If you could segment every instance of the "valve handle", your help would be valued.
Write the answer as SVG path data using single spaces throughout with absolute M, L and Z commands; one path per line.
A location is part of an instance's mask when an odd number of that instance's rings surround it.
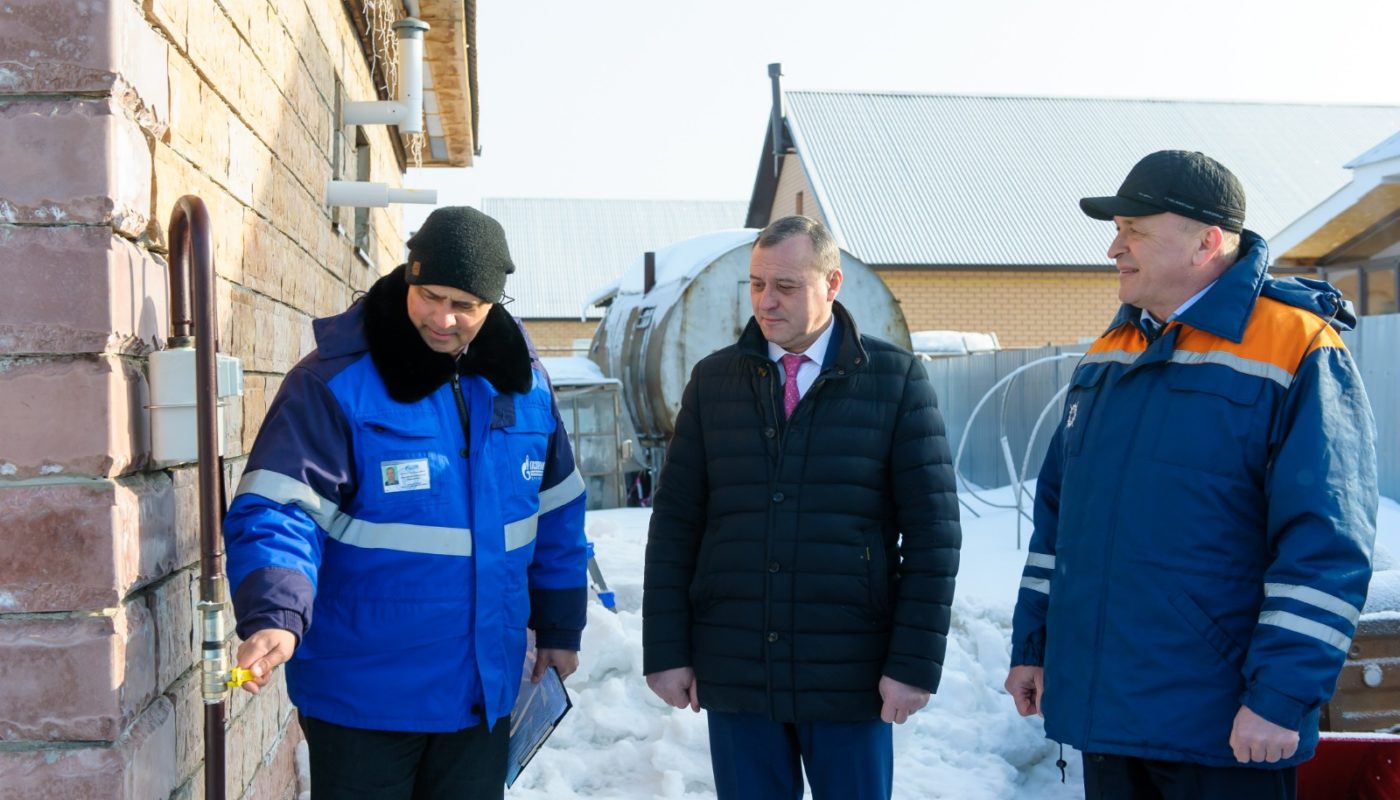
M 255 676 L 250 669 L 240 668 L 234 667 L 229 673 L 230 678 L 226 684 L 229 688 L 238 688 L 243 684 L 254 680 Z

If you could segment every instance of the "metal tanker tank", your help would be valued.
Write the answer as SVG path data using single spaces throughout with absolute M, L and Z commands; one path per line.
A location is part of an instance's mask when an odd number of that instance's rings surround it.
M 647 288 L 646 257 L 639 257 L 615 286 L 599 291 L 596 302 L 604 302 L 612 291 L 610 305 L 591 342 L 590 355 L 608 377 L 621 380 L 624 401 L 646 457 L 669 440 L 691 370 L 706 355 L 734 343 L 752 316 L 748 286 L 750 249 L 759 232 L 753 228 L 710 233 L 671 245 L 654 253 L 654 284 Z M 850 311 L 860 331 L 909 348 L 910 337 L 902 311 L 885 284 L 874 271 L 842 250 L 843 282 L 837 300 Z M 651 468 L 659 467 L 660 458 L 648 457 Z

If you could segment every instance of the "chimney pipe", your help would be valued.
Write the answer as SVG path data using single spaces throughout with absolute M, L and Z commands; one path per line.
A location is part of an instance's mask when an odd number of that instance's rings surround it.
M 783 138 L 783 117 L 781 81 L 782 73 L 780 63 L 773 63 L 768 65 L 768 74 L 770 78 L 772 95 L 772 104 L 770 117 L 773 163 L 773 174 L 776 179 L 780 174 L 783 158 L 786 148 Z
M 644 281 L 643 294 L 649 293 L 654 288 L 655 282 L 655 253 L 649 251 L 644 253 Z

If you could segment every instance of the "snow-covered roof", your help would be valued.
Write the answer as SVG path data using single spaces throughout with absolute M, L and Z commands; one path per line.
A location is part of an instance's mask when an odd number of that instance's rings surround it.
M 607 378 L 597 364 L 584 357 L 572 356 L 570 357 L 542 357 L 541 361 L 553 385 L 557 387 L 611 384 L 621 383 L 615 379 Z
M 742 224 L 746 210 L 745 202 L 644 200 L 483 198 L 480 209 L 502 223 L 517 271 L 508 278 L 506 292 L 515 299 L 508 310 L 521 319 L 578 319 L 587 294 L 595 287 L 618 277 L 630 262 L 642 254 L 699 234 Z M 593 318 L 602 316 L 595 308 L 586 315 Z
M 659 287 L 692 278 L 717 258 L 739 246 L 751 243 L 756 239 L 759 231 L 754 229 L 736 229 L 711 232 L 655 250 L 655 286 Z M 630 265 L 617 282 L 617 294 L 643 294 L 645 286 L 645 253 L 631 260 Z

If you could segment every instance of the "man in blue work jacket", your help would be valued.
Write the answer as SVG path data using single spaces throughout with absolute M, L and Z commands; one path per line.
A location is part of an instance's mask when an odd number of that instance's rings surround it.
M 1120 311 L 1075 370 L 1063 413 L 1039 476 L 1032 538 L 1015 613 L 1008 689 L 1022 714 L 1044 713 L 1047 736 L 1083 751 L 1085 790 L 1088 798 L 1293 798 L 1296 764 L 1311 757 L 1317 738 L 1319 709 L 1332 693 L 1366 598 L 1378 502 L 1372 413 L 1355 365 L 1337 333 L 1355 323 L 1337 291 L 1321 281 L 1271 279 L 1264 239 L 1244 228 L 1245 194 L 1238 179 L 1217 161 L 1197 152 L 1163 151 L 1146 156 L 1131 171 L 1115 196 L 1080 200 L 1087 216 L 1114 222 L 1117 232 L 1108 251 L 1118 270 Z
M 392 798 L 499 798 L 503 794 L 510 714 L 521 680 L 528 626 L 537 633 L 536 681 L 553 665 L 563 677 L 574 671 L 585 615 L 584 487 L 550 391 L 520 326 L 502 307 L 506 277 L 514 269 L 500 224 L 473 208 L 435 210 L 409 243 L 409 261 L 381 279 L 345 313 L 314 322 L 317 348 L 286 375 L 261 429 L 225 523 L 229 580 L 241 638 L 237 665 L 252 669 L 258 680 L 244 686 L 255 693 L 280 663 L 287 662 L 287 685 L 309 745 L 313 790 L 317 796 Z

